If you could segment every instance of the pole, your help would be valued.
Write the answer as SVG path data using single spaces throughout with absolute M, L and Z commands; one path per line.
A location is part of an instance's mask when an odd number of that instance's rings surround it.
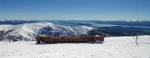
M 9 39 L 9 44 L 10 42 L 10 37 Z
M 9 41 L 10 44 L 10 35 L 8 35 L 7 38 Z
M 136 42 L 134 42 L 138 45 L 137 46 L 139 45 L 137 41 L 138 37 L 138 33 L 136 36 Z

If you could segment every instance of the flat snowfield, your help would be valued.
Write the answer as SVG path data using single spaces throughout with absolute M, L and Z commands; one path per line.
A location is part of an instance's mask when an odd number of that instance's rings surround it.
M 142 36 L 138 37 L 138 41 L 139 42 L 135 43 L 136 38 L 135 36 L 127 37 L 106 37 L 104 42 L 102 43 L 65 43 L 47 44 L 36 44 L 35 45 L 36 41 L 32 41 L 26 42 L 27 41 L 10 42 L 12 43 L 4 42 L 0 42 L 0 58 L 150 58 L 150 35 L 144 35 L 146 36 Z

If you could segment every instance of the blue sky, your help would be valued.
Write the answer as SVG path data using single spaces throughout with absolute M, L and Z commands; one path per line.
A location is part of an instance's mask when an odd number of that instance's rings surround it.
M 55 19 L 70 20 L 78 19 L 87 20 L 112 20 L 110 19 L 114 20 L 116 19 L 119 20 L 126 19 L 130 20 L 143 19 L 150 20 L 150 0 L 0 0 L 0 19 L 42 19 L 57 20 Z

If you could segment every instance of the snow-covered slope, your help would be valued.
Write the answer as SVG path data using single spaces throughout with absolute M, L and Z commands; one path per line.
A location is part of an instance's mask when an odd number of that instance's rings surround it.
M 5 34 L 4 34 L 2 39 L 6 39 L 6 38 L 8 35 L 13 36 L 14 39 L 23 39 L 23 40 L 27 39 L 31 40 L 35 40 L 36 35 L 49 36 L 67 36 L 76 35 L 87 34 L 88 31 L 94 28 L 90 27 L 82 26 L 67 26 L 57 25 L 47 22 L 42 22 L 40 23 L 28 23 L 16 25 L 0 25 L 0 31 L 1 31 L 3 30 Z
M 9 42 L 0 42 L 0 58 L 150 58 L 150 35 L 145 35 L 147 36 L 140 36 L 137 41 L 138 45 L 135 42 L 136 38 L 135 36 L 127 37 L 106 37 L 103 43 L 93 43 L 95 44 L 87 43 L 66 43 L 48 44 L 36 44 L 35 45 L 36 41 L 20 41 L 8 43 Z

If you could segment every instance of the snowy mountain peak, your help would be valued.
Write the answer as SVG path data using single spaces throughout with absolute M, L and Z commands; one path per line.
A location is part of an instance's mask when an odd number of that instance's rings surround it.
M 5 39 L 6 39 L 8 35 L 12 36 L 13 38 L 13 39 L 17 40 L 19 39 L 24 40 L 28 39 L 31 40 L 35 40 L 36 35 L 47 36 L 65 36 L 78 35 L 78 36 L 82 34 L 87 34 L 87 32 L 93 29 L 92 27 L 82 26 L 66 26 L 56 25 L 52 23 L 46 22 L 41 22 L 39 23 L 28 23 L 16 25 L 1 25 L 0 28 L 1 28 L 0 31 L 4 31 L 3 35 L 3 39 Z M 0 38 L 1 39 L 2 41 L 2 38 Z

